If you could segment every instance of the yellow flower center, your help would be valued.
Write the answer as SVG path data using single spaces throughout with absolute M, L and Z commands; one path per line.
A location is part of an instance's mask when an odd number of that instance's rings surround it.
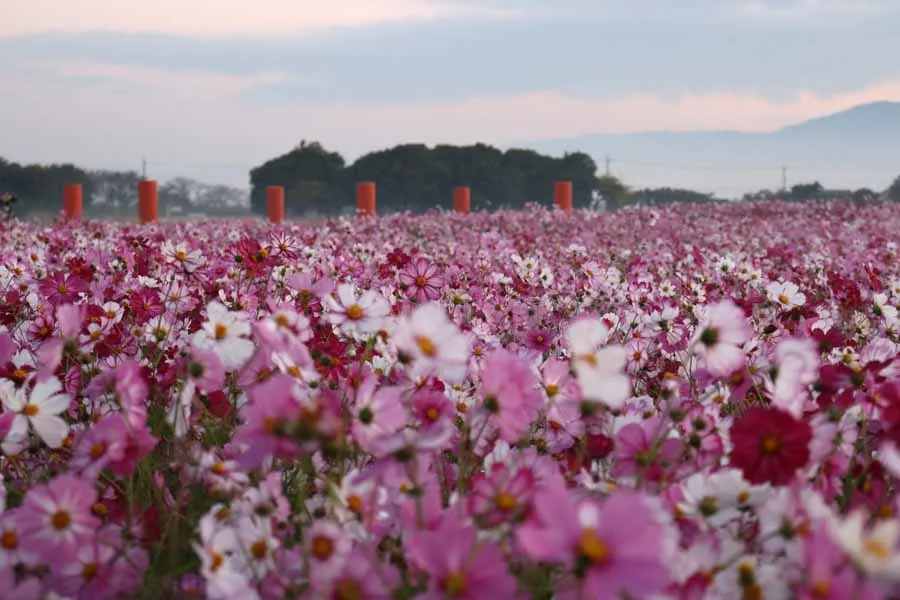
M 0 537 L 0 546 L 6 550 L 12 550 L 16 549 L 18 545 L 18 541 L 17 534 L 13 531 L 4 531 Z
M 210 571 L 214 573 L 224 564 L 224 557 L 219 553 L 214 551 L 211 555 L 210 559 Z
M 781 448 L 781 442 L 777 437 L 773 435 L 769 435 L 762 440 L 761 449 L 764 454 L 769 455 L 776 454 Z
M 466 593 L 467 589 L 467 582 L 464 574 L 460 572 L 452 572 L 444 581 L 443 588 L 447 596 L 451 598 L 460 597 Z
M 868 554 L 880 560 L 885 560 L 889 558 L 891 553 L 887 544 L 880 540 L 872 538 L 868 538 L 863 543 L 863 550 Z
M 312 540 L 311 549 L 312 554 L 318 561 L 326 561 L 331 557 L 334 551 L 334 543 L 330 538 L 323 536 L 317 536 Z
M 52 526 L 57 530 L 61 531 L 66 529 L 70 526 L 71 522 L 71 517 L 67 511 L 63 510 L 59 510 L 54 513 L 51 519 Z
M 417 336 L 415 339 L 417 345 L 421 353 L 425 356 L 431 358 L 435 356 L 437 350 L 435 345 L 431 339 L 425 336 Z
M 363 596 L 363 592 L 360 586 L 355 580 L 345 579 L 337 583 L 334 588 L 332 596 L 332 600 L 362 600 Z
M 500 492 L 494 497 L 494 502 L 497 508 L 502 511 L 507 512 L 514 510 L 516 508 L 517 504 L 516 498 L 511 494 L 507 492 Z
M 103 442 L 99 442 L 92 445 L 90 449 L 90 457 L 92 460 L 96 460 L 103 456 L 107 449 L 107 445 Z
M 363 507 L 363 503 L 360 497 L 354 494 L 349 496 L 346 501 L 348 507 L 351 512 L 358 515 L 362 513 Z
M 362 319 L 364 315 L 363 309 L 357 304 L 353 304 L 347 308 L 346 313 L 347 319 L 355 321 Z
M 250 551 L 252 556 L 257 560 L 261 560 L 265 559 L 268 554 L 268 546 L 265 540 L 263 539 L 254 542 L 251 546 Z
M 226 337 L 228 333 L 228 329 L 226 325 L 219 323 L 217 323 L 214 328 L 214 336 L 216 340 L 222 340 Z
M 610 551 L 607 545 L 597 534 L 593 529 L 584 529 L 580 535 L 578 548 L 581 554 L 590 560 L 595 565 L 601 566 L 607 563 L 610 558 Z
M 27 403 L 23 408 L 23 414 L 29 417 L 33 417 L 39 414 L 39 405 L 32 403 Z
M 559 385 L 551 383 L 545 386 L 545 390 L 548 396 L 552 398 L 556 396 L 559 391 Z

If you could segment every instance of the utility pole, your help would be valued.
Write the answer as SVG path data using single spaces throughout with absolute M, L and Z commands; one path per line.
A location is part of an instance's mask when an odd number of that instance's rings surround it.
M 142 173 L 141 177 L 143 181 L 147 179 L 147 164 L 146 157 L 142 157 Z
M 782 166 L 782 182 L 781 187 L 782 191 L 786 191 L 787 189 L 787 166 Z
M 611 158 L 607 155 L 605 158 L 605 174 L 608 178 L 610 176 L 611 172 L 610 166 L 611 162 Z

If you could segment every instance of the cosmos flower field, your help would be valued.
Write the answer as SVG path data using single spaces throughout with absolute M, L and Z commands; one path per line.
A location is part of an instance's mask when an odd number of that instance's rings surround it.
M 535 209 L 497 214 L 392 216 L 274 225 L 236 221 L 119 225 L 104 222 L 0 225 L 0 474 L 0 596 L 7 600 L 200 598 L 244 600 L 507 599 L 872 599 L 900 597 L 900 357 L 899 206 L 745 204 L 572 214 Z

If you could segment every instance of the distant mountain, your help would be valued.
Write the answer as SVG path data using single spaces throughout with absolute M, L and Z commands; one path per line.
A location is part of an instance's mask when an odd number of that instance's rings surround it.
M 782 166 L 786 166 L 787 185 L 817 180 L 830 189 L 853 189 L 862 187 L 883 190 L 900 174 L 900 102 L 875 102 L 789 126 L 767 133 L 752 133 L 733 131 L 657 132 L 626 134 L 600 134 L 522 144 L 535 150 L 556 154 L 579 150 L 592 155 L 602 170 L 607 156 L 611 158 L 611 172 L 632 187 L 683 187 L 715 193 L 727 197 L 737 197 L 749 191 L 780 188 L 782 179 Z

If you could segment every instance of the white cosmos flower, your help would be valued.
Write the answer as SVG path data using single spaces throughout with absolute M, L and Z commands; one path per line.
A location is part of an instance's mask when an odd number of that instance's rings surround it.
M 326 311 L 326 318 L 333 325 L 339 327 L 345 332 L 351 335 L 363 336 L 377 332 L 383 325 L 386 317 L 390 314 L 390 303 L 381 295 L 373 291 L 367 291 L 357 294 L 353 284 L 344 284 L 337 286 L 337 297 L 329 293 L 321 302 Z
M 769 300 L 785 309 L 789 309 L 806 304 L 806 296 L 800 292 L 798 286 L 791 282 L 772 282 L 766 286 L 767 296 Z
M 833 525 L 835 540 L 863 571 L 873 576 L 900 582 L 900 552 L 897 545 L 900 540 L 900 521 L 894 519 L 879 521 L 867 531 L 864 526 L 868 518 L 863 511 L 857 510 L 844 520 Z
M 224 305 L 217 301 L 211 301 L 207 307 L 207 320 L 202 327 L 194 336 L 193 342 L 197 347 L 214 350 L 227 370 L 236 370 L 243 366 L 251 357 L 255 349 L 254 343 L 246 337 L 251 334 L 251 328 L 248 318 L 244 313 L 229 311 Z
M 5 380 L 0 381 L 0 395 L 5 410 L 16 413 L 10 430 L 2 445 L 3 451 L 9 455 L 16 455 L 27 446 L 29 426 L 49 448 L 59 448 L 68 434 L 68 425 L 59 415 L 67 409 L 70 403 L 70 397 L 63 393 L 60 381 L 54 377 L 36 383 L 28 396 L 24 389 L 16 389 L 12 382 Z
M 167 240 L 161 245 L 161 252 L 168 262 L 178 264 L 184 268 L 187 273 L 193 273 L 197 268 L 203 264 L 204 260 L 201 250 L 190 250 L 185 243 L 174 244 Z
M 623 372 L 626 364 L 628 351 L 620 345 L 604 346 L 609 339 L 610 329 L 601 319 L 580 319 L 569 326 L 566 333 L 567 345 L 577 380 L 585 400 L 601 402 L 614 409 L 619 409 L 630 396 L 631 386 L 629 378 Z
M 449 383 L 459 383 L 465 378 L 470 352 L 470 341 L 449 319 L 443 307 L 436 303 L 428 303 L 419 306 L 407 317 L 400 321 L 393 337 L 396 347 L 411 360 L 410 373 L 413 378 L 436 374 Z

